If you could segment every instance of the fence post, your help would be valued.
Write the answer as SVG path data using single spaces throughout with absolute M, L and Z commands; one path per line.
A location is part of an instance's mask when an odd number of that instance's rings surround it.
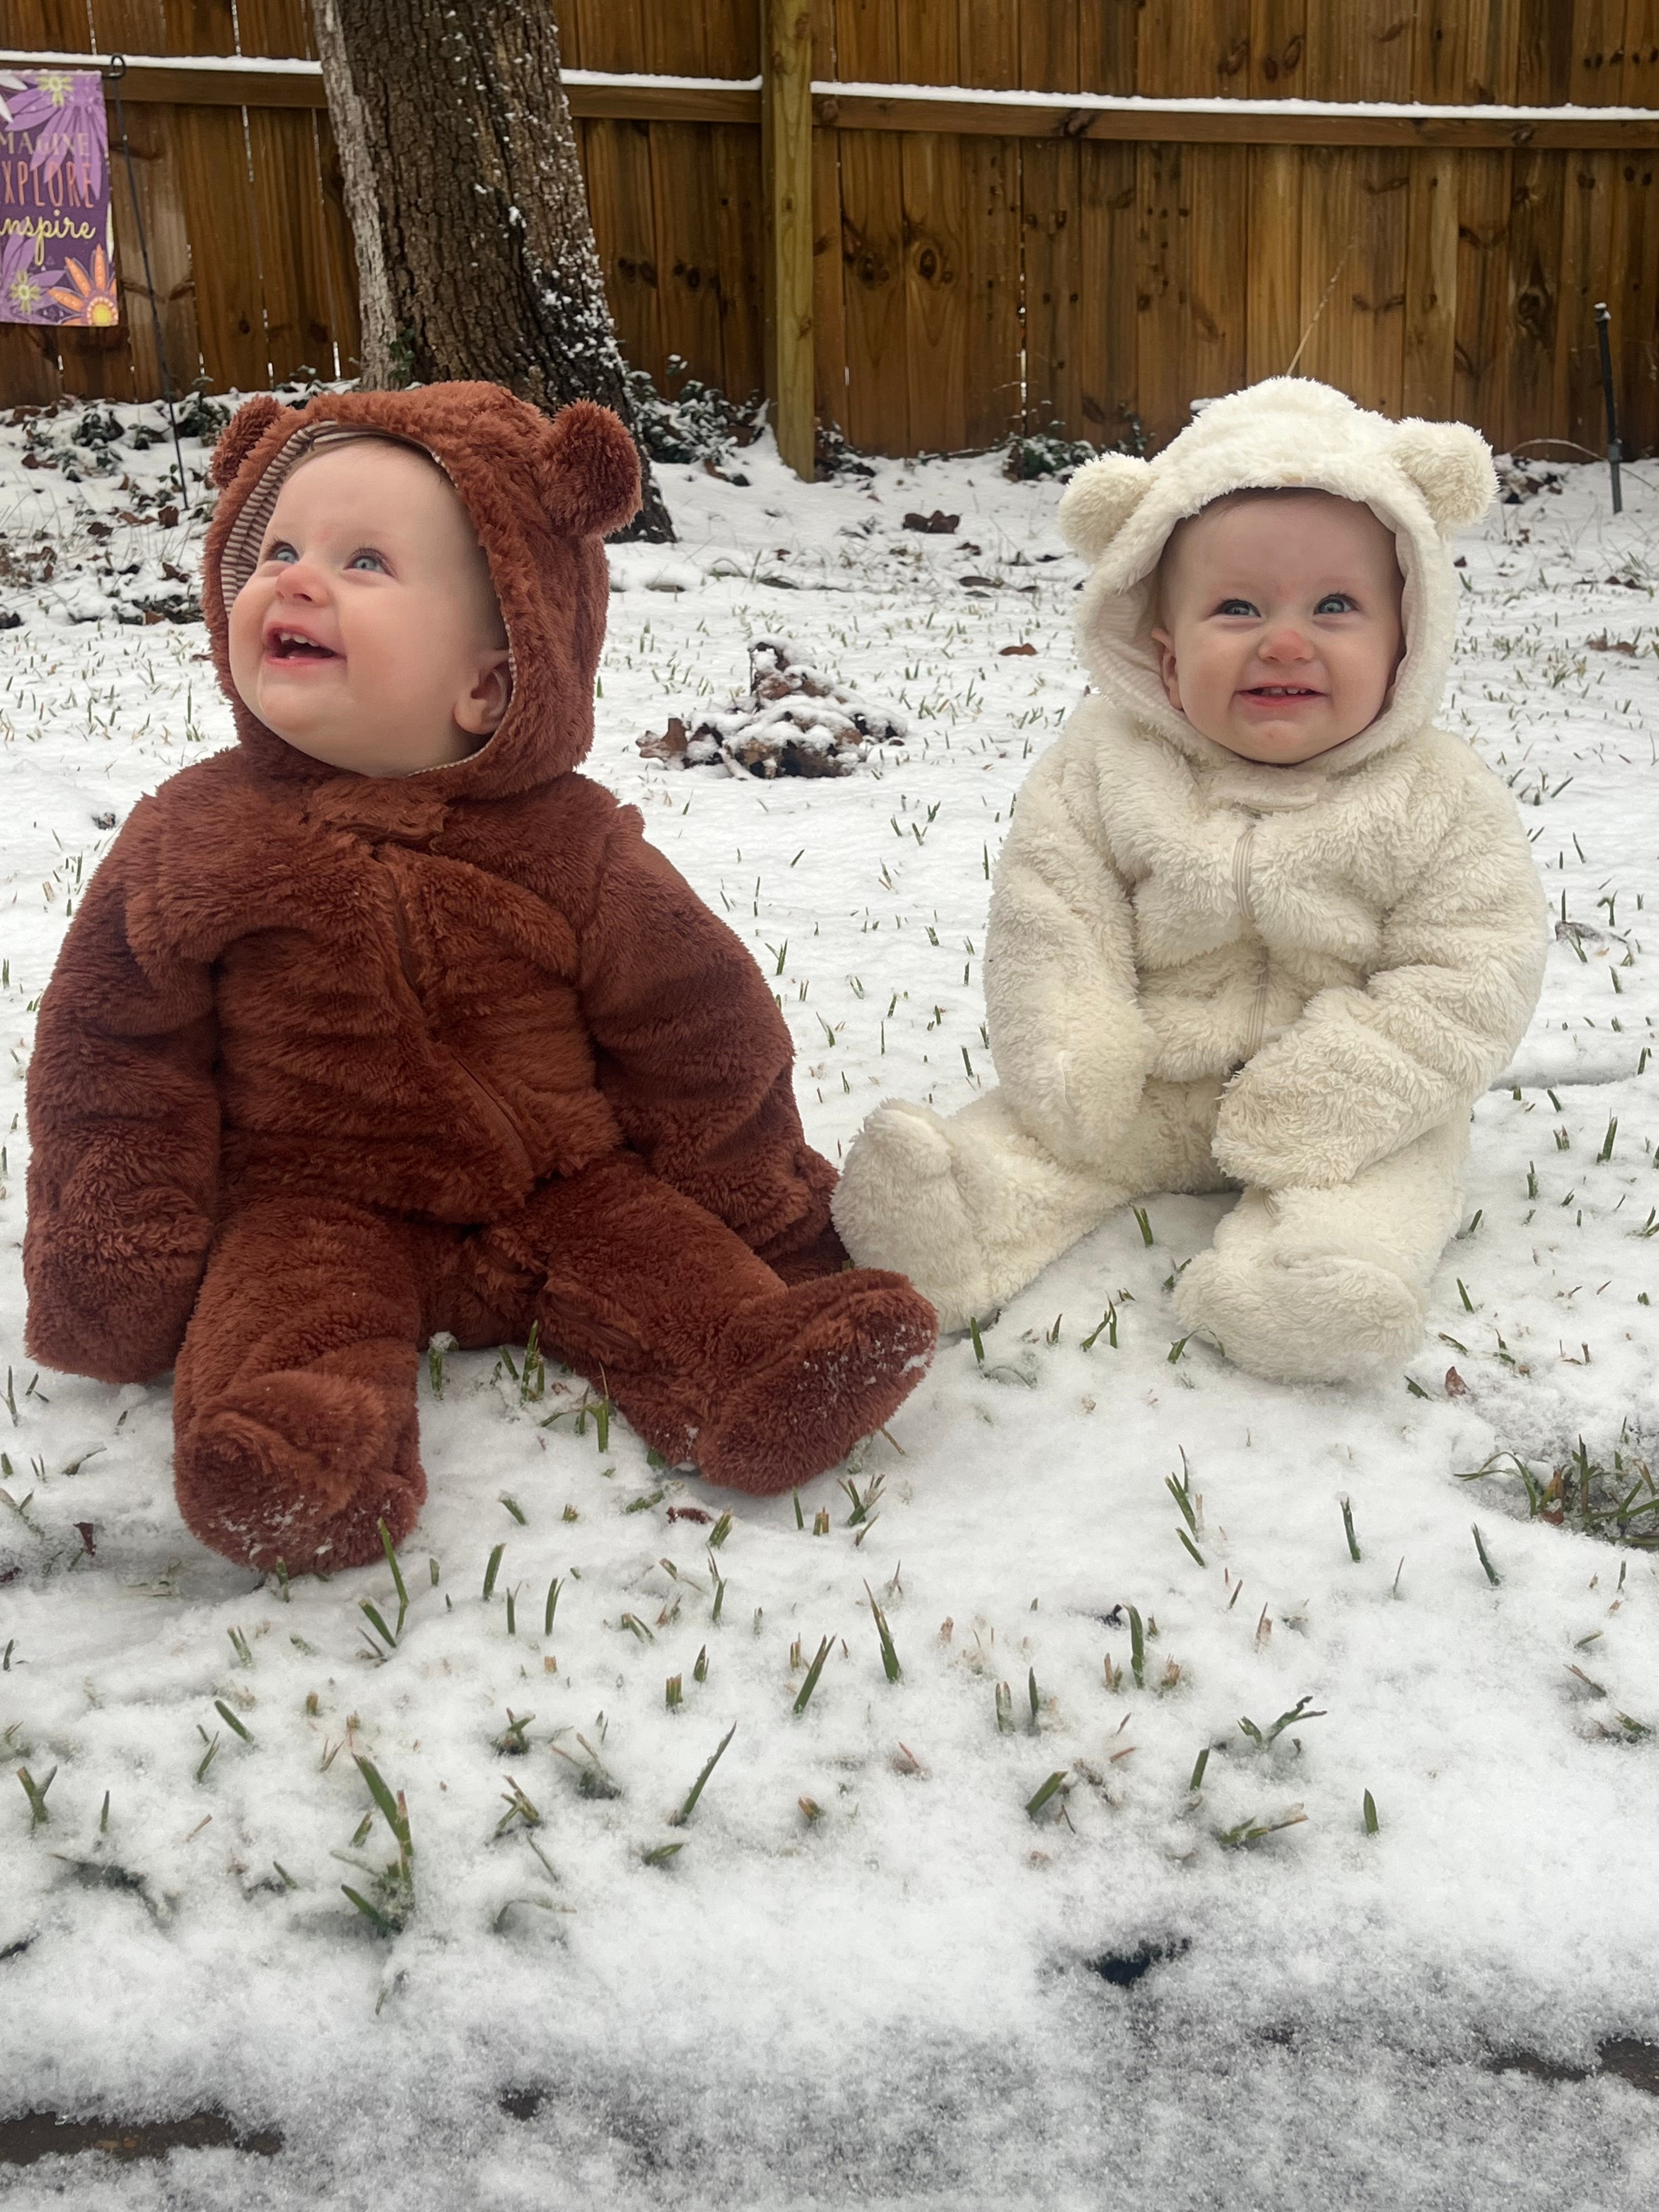
M 767 252 L 768 303 L 767 380 L 781 458 L 801 479 L 811 482 L 814 474 L 815 434 L 812 316 L 811 0 L 761 0 L 762 142 Z

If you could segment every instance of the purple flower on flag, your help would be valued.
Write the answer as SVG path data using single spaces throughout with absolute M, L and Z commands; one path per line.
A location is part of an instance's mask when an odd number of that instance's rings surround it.
M 0 235 L 0 319 L 23 321 L 54 321 L 59 319 L 50 312 L 44 315 L 36 312 L 46 303 L 52 287 L 58 283 L 64 273 L 61 264 L 35 267 L 36 237 L 31 230 L 21 230 Z
M 74 71 L 46 69 L 23 73 L 33 81 L 8 99 L 9 128 L 15 133 L 33 132 L 36 137 L 30 165 L 50 179 L 66 161 L 73 161 L 83 170 L 85 191 L 89 199 L 99 196 L 103 184 L 104 98 L 101 76 L 94 71 Z

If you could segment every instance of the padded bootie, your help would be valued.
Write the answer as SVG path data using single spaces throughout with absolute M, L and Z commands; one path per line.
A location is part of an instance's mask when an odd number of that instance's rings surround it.
M 1213 1340 L 1232 1363 L 1265 1379 L 1283 1383 L 1364 1382 L 1401 1370 L 1422 1342 L 1425 1303 L 1423 1294 L 1387 1261 L 1346 1252 L 1257 1247 L 1234 1251 L 1215 1249 L 1195 1258 L 1182 1275 L 1174 1302 L 1182 1327 Z
M 835 1223 L 852 1256 L 863 1267 L 896 1270 L 907 1276 L 933 1306 L 940 1329 L 964 1328 L 971 1316 L 999 1303 L 959 1178 L 957 1155 L 946 1122 L 927 1107 L 891 1100 L 873 1112 L 850 1150 L 831 1203 Z
M 859 1439 L 884 1425 L 926 1372 L 937 1341 L 933 1310 L 902 1277 L 867 1271 L 848 1271 L 744 1300 L 708 1328 L 685 1331 L 674 1358 L 663 1343 L 639 1348 L 624 1366 L 614 1358 L 604 1369 L 604 1385 L 636 1432 L 673 1464 L 695 1463 L 709 1481 L 757 1494 L 773 1494 L 804 1483 L 839 1463 Z
M 182 1516 L 199 1540 L 228 1558 L 268 1572 L 280 1561 L 290 1574 L 368 1565 L 383 1555 L 379 1525 L 384 1520 L 395 1545 L 412 1528 L 427 1492 L 418 1454 L 411 1347 L 408 1388 L 396 1392 L 368 1379 L 306 1370 L 245 1378 L 218 1402 L 202 1408 L 180 1428 L 175 1443 L 175 1485 Z

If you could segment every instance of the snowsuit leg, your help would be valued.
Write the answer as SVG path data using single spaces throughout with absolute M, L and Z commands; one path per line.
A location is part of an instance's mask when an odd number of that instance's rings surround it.
M 180 1510 L 194 1534 L 217 1552 L 260 1569 L 331 1570 L 380 1557 L 379 1522 L 399 1541 L 414 1523 L 427 1488 L 417 1451 L 416 1347 L 422 1333 L 422 1283 L 436 1273 L 435 1246 L 453 1235 L 322 1198 L 264 1198 L 234 1211 L 218 1231 L 174 1375 L 175 1481 Z
M 1270 1380 L 1289 1382 L 1358 1381 L 1401 1368 L 1420 1343 L 1428 1284 L 1460 1212 L 1460 1170 L 1468 1146 L 1468 1117 L 1460 1115 L 1337 1188 L 1247 1189 L 1218 1229 L 1212 1250 L 1195 1258 L 1182 1274 L 1175 1304 L 1184 1325 L 1214 1340 L 1235 1364 Z
M 788 1285 L 717 1218 L 651 1175 L 637 1155 L 619 1153 L 538 1189 L 520 1213 L 475 1232 L 465 1254 L 480 1300 L 497 1310 L 532 1295 L 543 1346 L 561 1354 L 616 1402 L 635 1431 L 673 1464 L 694 1461 L 711 1481 L 762 1494 L 785 1490 L 838 1463 L 857 1439 L 886 1423 L 926 1370 L 936 1340 L 936 1319 L 923 1297 L 895 1274 L 842 1271 Z
M 872 1114 L 846 1160 L 832 1206 L 836 1224 L 855 1261 L 904 1273 L 938 1310 L 941 1328 L 958 1328 L 999 1307 L 1077 1240 L 1131 1199 L 1157 1190 L 1211 1190 L 1227 1186 L 1210 1152 L 1221 1082 L 1203 1080 L 1188 1083 L 1148 1082 L 1133 1119 L 1110 1162 L 1085 1165 L 1061 1162 L 1022 1125 L 1005 1090 L 991 1090 L 947 1120 L 921 1106 L 891 1101 Z

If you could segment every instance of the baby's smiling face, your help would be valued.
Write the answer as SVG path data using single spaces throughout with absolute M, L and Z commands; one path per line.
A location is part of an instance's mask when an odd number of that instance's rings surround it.
M 1401 582 L 1393 535 L 1370 507 L 1323 492 L 1239 495 L 1215 503 L 1178 527 L 1164 550 L 1159 578 L 1162 623 L 1152 631 L 1168 699 L 1200 733 L 1245 759 L 1287 766 L 1317 757 L 1369 727 L 1387 704 L 1402 653 Z
M 231 607 L 229 641 L 232 676 L 241 700 L 278 738 L 314 758 L 368 777 L 397 777 L 447 764 L 476 751 L 500 724 L 510 699 L 509 658 L 499 608 L 465 507 L 438 466 L 418 453 L 387 440 L 364 438 L 322 452 L 301 464 L 283 484 L 261 545 L 259 563 Z

